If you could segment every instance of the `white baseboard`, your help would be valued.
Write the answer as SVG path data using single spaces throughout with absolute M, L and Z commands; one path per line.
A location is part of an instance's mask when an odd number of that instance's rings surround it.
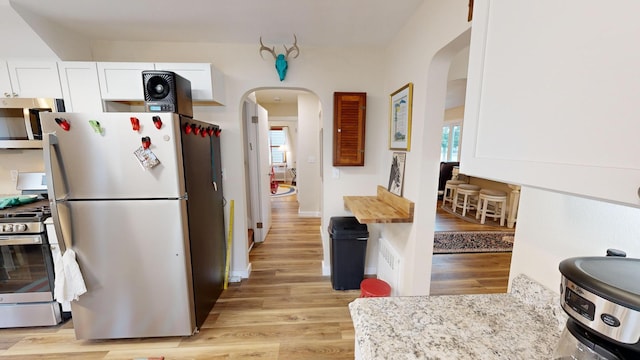
M 322 265 L 322 275 L 325 276 L 330 276 L 331 274 L 331 269 L 330 264 L 326 264 L 323 260 Z
M 373 267 L 369 266 L 371 267 L 366 267 L 364 273 L 366 275 L 377 275 L 377 268 L 375 267 Z
M 230 278 L 237 277 L 239 277 L 243 279 L 248 279 L 252 269 L 252 265 L 253 264 L 249 263 L 246 270 L 242 271 L 231 271 L 230 274 Z
M 301 217 L 313 217 L 313 218 L 317 217 L 321 217 L 321 213 L 320 212 L 306 211 L 299 211 L 298 214 Z

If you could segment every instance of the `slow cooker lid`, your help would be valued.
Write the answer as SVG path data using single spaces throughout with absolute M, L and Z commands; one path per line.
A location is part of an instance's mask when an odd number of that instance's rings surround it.
M 564 260 L 560 263 L 559 270 L 565 277 L 584 289 L 615 303 L 640 312 L 640 259 L 625 258 L 617 257 L 577 257 Z

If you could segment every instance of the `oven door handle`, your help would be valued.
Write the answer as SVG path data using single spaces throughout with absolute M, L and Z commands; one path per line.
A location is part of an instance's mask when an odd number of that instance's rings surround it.
M 0 236 L 0 246 L 21 245 L 28 245 L 41 244 L 43 243 L 42 236 L 38 235 L 31 236 L 25 235 L 27 236 L 23 236 L 17 235 L 19 236 Z
M 48 197 L 50 202 L 50 207 L 56 235 L 61 252 L 64 253 L 67 244 L 65 240 L 61 225 L 60 216 L 58 205 L 58 201 L 64 201 L 64 198 L 59 198 L 56 192 L 56 183 L 53 162 L 55 156 L 61 166 L 55 170 L 59 170 L 63 185 L 65 190 L 68 188 L 58 144 L 58 139 L 55 133 L 45 133 L 43 137 L 43 150 L 45 170 L 47 178 Z

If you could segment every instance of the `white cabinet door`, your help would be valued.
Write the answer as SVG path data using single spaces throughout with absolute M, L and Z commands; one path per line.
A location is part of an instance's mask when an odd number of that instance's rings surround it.
M 12 97 L 12 89 L 8 70 L 6 61 L 0 61 L 0 95 L 7 98 Z
M 57 65 L 56 61 L 8 61 L 7 65 L 11 81 L 13 97 L 30 98 L 62 98 L 62 93 Z
M 98 78 L 97 66 L 95 62 L 61 62 L 58 63 L 62 87 L 63 96 L 65 103 L 66 112 L 102 112 L 103 109 Z
M 162 70 L 171 71 L 187 79 L 191 82 L 192 98 L 193 102 L 214 102 L 220 105 L 224 104 L 224 78 L 221 72 L 216 69 L 212 64 L 208 63 L 155 63 L 155 70 Z
M 98 62 L 97 64 L 101 95 L 103 100 L 109 100 L 144 101 L 142 71 L 149 70 L 154 70 L 154 64 L 137 62 L 133 63 L 119 62 Z
M 475 3 L 470 51 L 461 164 L 460 171 L 466 174 L 636 206 L 640 206 L 638 191 L 640 184 L 640 141 L 640 108 L 636 103 L 640 90 L 640 51 L 636 45 L 640 36 L 640 22 L 635 18 L 640 11 L 640 1 L 617 2 L 615 6 L 603 6 L 600 0 L 565 0 L 560 7 L 557 0 L 484 0 Z

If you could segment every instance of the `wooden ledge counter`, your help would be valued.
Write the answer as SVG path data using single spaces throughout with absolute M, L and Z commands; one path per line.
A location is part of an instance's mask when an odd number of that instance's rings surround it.
M 360 223 L 364 224 L 369 223 L 413 223 L 414 203 L 404 198 L 391 193 L 385 188 L 379 185 L 377 189 L 377 196 L 343 196 L 345 208 L 351 211 Z

